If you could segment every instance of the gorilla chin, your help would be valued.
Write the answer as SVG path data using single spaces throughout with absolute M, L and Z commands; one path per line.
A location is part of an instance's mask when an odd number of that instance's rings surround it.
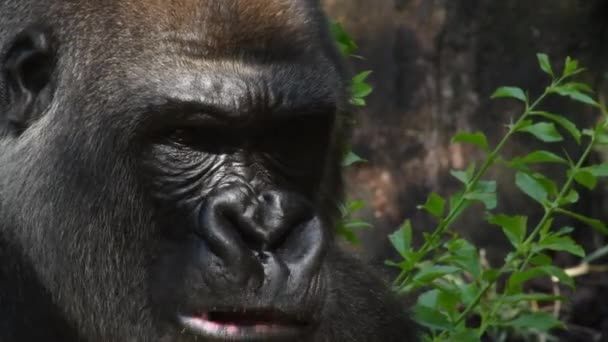
M 342 248 L 335 233 L 343 190 L 341 162 L 349 133 L 348 74 L 317 0 L 1 0 L 0 5 L 0 342 L 106 342 L 282 341 L 317 342 L 417 341 L 416 329 L 401 301 L 370 268 Z

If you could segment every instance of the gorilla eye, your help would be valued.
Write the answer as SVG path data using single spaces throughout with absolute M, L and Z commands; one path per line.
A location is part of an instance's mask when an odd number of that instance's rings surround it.
M 8 122 L 19 130 L 23 130 L 35 119 L 41 114 L 51 101 L 51 92 L 48 86 L 50 82 L 54 65 L 54 47 L 51 41 L 51 36 L 48 29 L 41 27 L 31 27 L 18 35 L 11 45 L 3 63 L 3 77 L 7 83 L 9 103 Z
M 170 134 L 170 140 L 195 149 L 209 153 L 220 154 L 230 153 L 237 149 L 239 144 L 239 135 L 229 129 L 223 125 L 210 125 L 206 126 L 180 127 L 173 130 Z

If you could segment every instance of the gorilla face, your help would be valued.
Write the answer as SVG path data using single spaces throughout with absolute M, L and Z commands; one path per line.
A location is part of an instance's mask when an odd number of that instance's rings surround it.
M 371 272 L 339 251 L 332 232 L 341 191 L 340 162 L 344 140 L 344 74 L 316 0 L 249 0 L 5 0 L 0 2 L 0 247 L 0 341 L 346 341 L 403 340 L 410 324 L 398 305 Z

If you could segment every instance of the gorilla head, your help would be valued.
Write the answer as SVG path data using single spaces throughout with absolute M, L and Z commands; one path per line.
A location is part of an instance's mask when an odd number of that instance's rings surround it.
M 412 339 L 412 328 L 401 306 L 365 267 L 339 250 L 332 232 L 341 191 L 340 164 L 345 130 L 345 75 L 316 0 L 4 0 L 0 2 L 0 322 L 0 341 L 405 341 Z

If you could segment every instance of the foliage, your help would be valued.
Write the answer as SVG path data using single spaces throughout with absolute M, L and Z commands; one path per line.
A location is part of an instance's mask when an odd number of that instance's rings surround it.
M 412 245 L 413 228 L 408 220 L 389 238 L 402 259 L 386 262 L 401 271 L 394 283 L 396 290 L 402 293 L 421 292 L 413 311 L 416 320 L 428 329 L 425 341 L 478 341 L 486 335 L 499 340 L 514 330 L 520 335 L 549 335 L 552 329 L 565 327 L 558 316 L 547 309 L 549 304 L 564 300 L 557 292 L 553 294 L 531 292 L 526 289 L 527 282 L 539 277 L 550 277 L 556 285 L 574 287 L 574 281 L 565 271 L 554 264 L 550 256 L 553 251 L 566 252 L 581 258 L 585 257 L 585 251 L 571 237 L 572 227 L 556 227 L 554 220 L 559 215 L 565 215 L 604 234 L 608 233 L 608 228 L 598 220 L 577 213 L 570 208 L 579 200 L 578 188 L 594 189 L 600 177 L 608 177 L 608 164 L 588 165 L 588 156 L 596 146 L 608 143 L 608 111 L 595 100 L 589 86 L 572 80 L 583 70 L 575 59 L 566 59 L 564 68 L 558 75 L 546 54 L 537 54 L 539 66 L 551 79 L 551 83 L 538 98 L 531 100 L 526 92 L 516 87 L 500 87 L 491 98 L 507 98 L 521 102 L 524 112 L 513 122 L 507 125 L 507 132 L 496 146 L 490 146 L 484 132 L 458 132 L 452 142 L 472 144 L 485 153 L 485 159 L 479 167 L 473 163 L 463 170 L 453 170 L 450 174 L 462 183 L 462 190 L 447 199 L 435 193 L 430 194 L 425 204 L 418 207 L 437 219 L 438 225 L 429 233 L 425 234 L 423 245 L 417 248 Z M 501 266 L 493 267 L 484 262 L 478 248 L 459 236 L 453 228 L 455 220 L 476 201 L 486 208 L 486 221 L 500 229 L 513 247 Z M 484 178 L 489 168 L 496 165 L 513 169 L 515 186 L 542 208 L 543 216 L 536 223 L 521 215 L 507 215 L 495 212 L 497 204 L 497 183 Z M 502 155 L 503 148 L 515 134 L 527 134 L 545 143 L 556 143 L 565 140 L 563 131 L 583 149 L 580 157 L 573 161 L 567 154 L 561 155 L 545 150 L 530 151 L 527 155 L 508 158 Z M 566 97 L 596 108 L 604 115 L 594 128 L 581 130 L 572 121 L 560 114 L 543 111 L 541 107 L 544 100 L 550 95 Z M 549 175 L 538 172 L 536 165 L 545 163 L 553 163 L 564 166 L 565 181 L 559 182 Z M 474 320 L 480 321 L 477 325 L 470 324 Z
M 344 204 L 340 204 L 339 207 L 341 215 L 341 219 L 338 225 L 337 230 L 338 234 L 353 244 L 358 244 L 359 242 L 355 233 L 355 230 L 363 228 L 370 228 L 371 224 L 355 218 L 356 213 L 365 207 L 365 202 L 358 200 L 349 200 Z M 353 77 L 349 86 L 350 95 L 351 95 L 350 101 L 351 105 L 360 107 L 366 105 L 365 98 L 370 95 L 373 89 L 367 82 L 367 78 L 371 73 L 371 71 L 364 71 L 357 74 Z M 332 23 L 331 28 L 334 38 L 339 49 L 344 56 L 351 57 L 360 57 L 355 54 L 358 48 L 351 36 L 347 33 L 341 24 L 337 23 Z M 348 146 L 342 162 L 343 167 L 348 167 L 358 163 L 363 163 L 367 161 L 358 155 Z
M 386 263 L 401 270 L 394 282 L 394 288 L 398 293 L 419 294 L 412 311 L 416 321 L 426 328 L 425 341 L 479 341 L 487 336 L 495 340 L 505 340 L 511 333 L 524 338 L 550 339 L 552 330 L 566 327 L 553 307 L 564 300 L 559 291 L 560 286 L 574 288 L 574 281 L 567 271 L 552 263 L 551 252 L 565 252 L 580 258 L 583 265 L 608 254 L 608 246 L 588 254 L 571 237 L 573 227 L 560 227 L 553 223 L 561 215 L 569 217 L 603 234 L 608 234 L 608 228 L 603 222 L 577 213 L 571 207 L 579 201 L 579 188 L 594 190 L 600 177 L 608 177 L 608 164 L 588 165 L 591 151 L 608 143 L 608 110 L 594 98 L 593 90 L 587 85 L 573 79 L 584 70 L 575 59 L 567 58 L 561 71 L 557 71 L 546 54 L 537 54 L 539 68 L 550 77 L 551 81 L 542 94 L 532 100 L 527 92 L 517 87 L 507 86 L 498 88 L 491 97 L 517 100 L 523 107 L 522 115 L 506 126 L 506 135 L 493 147 L 483 132 L 458 132 L 452 139 L 453 143 L 471 144 L 485 153 L 485 158 L 479 167 L 474 162 L 462 170 L 452 170 L 450 174 L 462 183 L 462 189 L 448 198 L 432 192 L 419 208 L 438 220 L 437 226 L 423 236 L 423 244 L 416 248 L 413 242 L 414 229 L 408 219 L 388 238 L 401 258 Z M 453 223 L 476 201 L 486 209 L 485 220 L 504 234 L 512 248 L 500 266 L 492 267 L 484 260 L 482 251 L 456 233 Z M 543 217 L 534 222 L 524 215 L 508 215 L 497 212 L 497 182 L 484 178 L 491 167 L 505 167 L 514 170 L 514 185 L 542 209 Z M 601 113 L 601 119 L 593 128 L 581 129 L 563 115 L 542 110 L 541 105 L 548 96 L 561 96 L 595 108 Z M 525 155 L 508 157 L 502 154 L 504 147 L 514 135 L 528 135 L 544 143 L 555 144 L 571 138 L 581 149 L 580 156 L 574 160 L 564 152 L 559 154 L 543 149 L 531 151 Z M 353 219 L 353 215 L 365 205 L 363 201 L 349 201 L 340 207 L 343 218 L 337 231 L 349 241 L 357 242 L 353 229 L 370 226 L 365 222 Z M 354 76 L 350 87 L 352 105 L 363 106 L 372 89 L 365 81 L 371 72 L 367 71 Z M 357 46 L 340 24 L 332 24 L 332 32 L 343 55 L 356 57 Z M 554 285 L 554 294 L 528 291 L 528 282 L 541 277 L 549 277 Z M 538 171 L 538 165 L 552 163 L 563 167 L 564 181 Z M 342 165 L 346 166 L 365 161 L 348 149 Z

